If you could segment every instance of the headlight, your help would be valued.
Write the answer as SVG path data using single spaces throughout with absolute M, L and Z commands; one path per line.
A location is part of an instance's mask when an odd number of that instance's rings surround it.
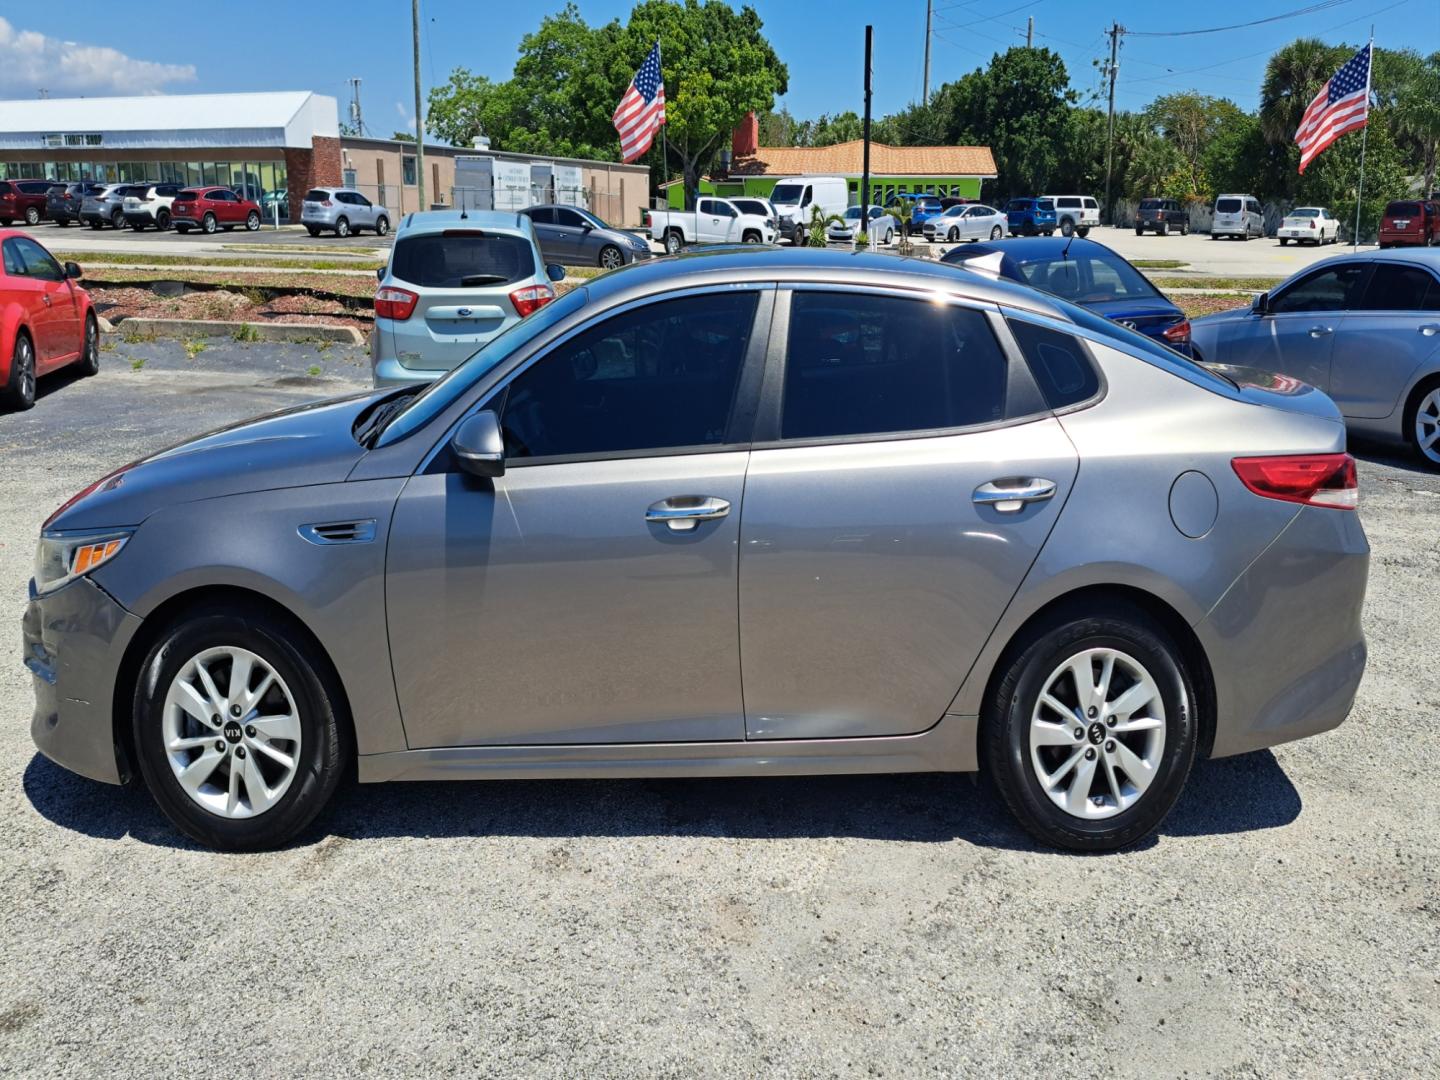
M 130 537 L 130 530 L 101 533 L 42 533 L 37 549 L 34 571 L 35 586 L 38 593 L 50 592 L 96 569 L 118 554 Z

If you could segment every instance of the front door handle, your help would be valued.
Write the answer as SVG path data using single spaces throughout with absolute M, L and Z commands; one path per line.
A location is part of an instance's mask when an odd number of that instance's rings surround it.
M 1422 325 L 1417 329 L 1425 336 L 1434 336 L 1440 332 L 1440 323 L 1431 323 Z
M 1310 327 L 1309 334 L 1312 338 L 1318 338 L 1329 335 L 1333 333 L 1333 328 L 1329 326 L 1319 325 Z
M 52 304 L 52 300 L 50 294 L 42 294 L 42 299 L 45 306 L 50 307 Z
M 972 497 L 974 504 L 991 506 L 999 513 L 1014 513 L 1019 511 L 1028 503 L 1044 501 L 1053 497 L 1056 491 L 1056 484 L 1048 479 L 1010 477 L 985 483 L 976 488 Z
M 675 496 L 656 502 L 647 508 L 645 516 L 647 523 L 665 523 L 673 531 L 693 531 L 699 522 L 718 519 L 727 516 L 730 510 L 730 502 L 717 497 L 699 496 Z

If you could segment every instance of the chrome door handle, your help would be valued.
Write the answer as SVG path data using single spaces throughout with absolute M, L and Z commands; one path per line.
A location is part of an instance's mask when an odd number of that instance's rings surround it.
M 646 522 L 667 524 L 672 531 L 690 531 L 695 529 L 700 521 L 714 520 L 727 516 L 730 510 L 730 502 L 717 497 L 695 496 L 675 496 L 656 502 L 646 509 Z
M 1319 338 L 1333 333 L 1333 328 L 1328 326 L 1317 325 L 1311 327 L 1308 334 L 1313 338 Z
M 1440 323 L 1422 324 L 1418 329 L 1424 336 L 1434 336 L 1440 332 Z
M 48 307 L 52 305 L 52 300 L 49 294 L 42 294 L 42 299 L 44 304 Z
M 1042 478 L 1015 478 L 1011 477 L 985 483 L 975 489 L 972 499 L 975 504 L 993 506 L 997 512 L 1012 513 L 1020 511 L 1026 504 L 1051 499 L 1056 491 L 1056 483 Z

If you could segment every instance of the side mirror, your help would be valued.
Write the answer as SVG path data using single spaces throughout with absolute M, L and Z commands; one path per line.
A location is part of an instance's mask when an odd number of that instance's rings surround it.
M 471 475 L 484 478 L 501 477 L 505 472 L 503 439 L 497 415 L 492 411 L 484 410 L 469 417 L 459 426 L 451 440 L 451 448 L 461 468 Z
M 387 268 L 385 265 L 376 269 L 376 275 L 377 281 L 383 282 L 385 277 Z
M 64 264 L 64 271 L 66 279 L 78 280 L 83 276 L 81 267 L 75 262 L 71 261 Z
M 593 231 L 594 227 L 590 222 L 584 222 L 581 227 L 582 231 L 587 233 Z
M 1256 297 L 1252 304 L 1252 313 L 1259 315 L 1267 314 L 1269 310 L 1269 295 L 1267 291 Z
M 566 274 L 564 267 L 558 264 L 551 263 L 546 265 L 546 274 L 550 281 L 559 282 L 565 278 Z

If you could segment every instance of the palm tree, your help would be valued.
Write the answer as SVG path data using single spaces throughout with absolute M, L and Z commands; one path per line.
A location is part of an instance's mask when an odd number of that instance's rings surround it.
M 892 201 L 886 208 L 886 212 L 896 220 L 901 239 L 897 247 L 898 253 L 904 255 L 909 254 L 913 246 L 910 241 L 911 223 L 914 207 L 913 201 L 905 198 L 900 198 Z
M 845 224 L 844 220 L 841 216 L 833 214 L 826 214 L 818 204 L 812 204 L 811 218 L 808 226 L 809 230 L 808 238 L 810 246 L 823 247 L 827 245 L 827 237 L 826 230 L 830 224 Z
M 1330 46 L 1314 38 L 1300 38 L 1278 50 L 1268 61 L 1261 89 L 1260 119 L 1262 132 L 1266 140 L 1273 145 L 1286 145 L 1292 142 L 1305 110 L 1321 88 L 1355 51 L 1350 45 Z
M 1437 155 L 1440 151 L 1440 51 L 1422 59 L 1416 54 L 1400 53 L 1402 69 L 1394 101 L 1392 125 L 1400 139 L 1414 146 L 1419 153 L 1423 170 L 1422 196 L 1428 197 L 1434 190 L 1437 167 Z

